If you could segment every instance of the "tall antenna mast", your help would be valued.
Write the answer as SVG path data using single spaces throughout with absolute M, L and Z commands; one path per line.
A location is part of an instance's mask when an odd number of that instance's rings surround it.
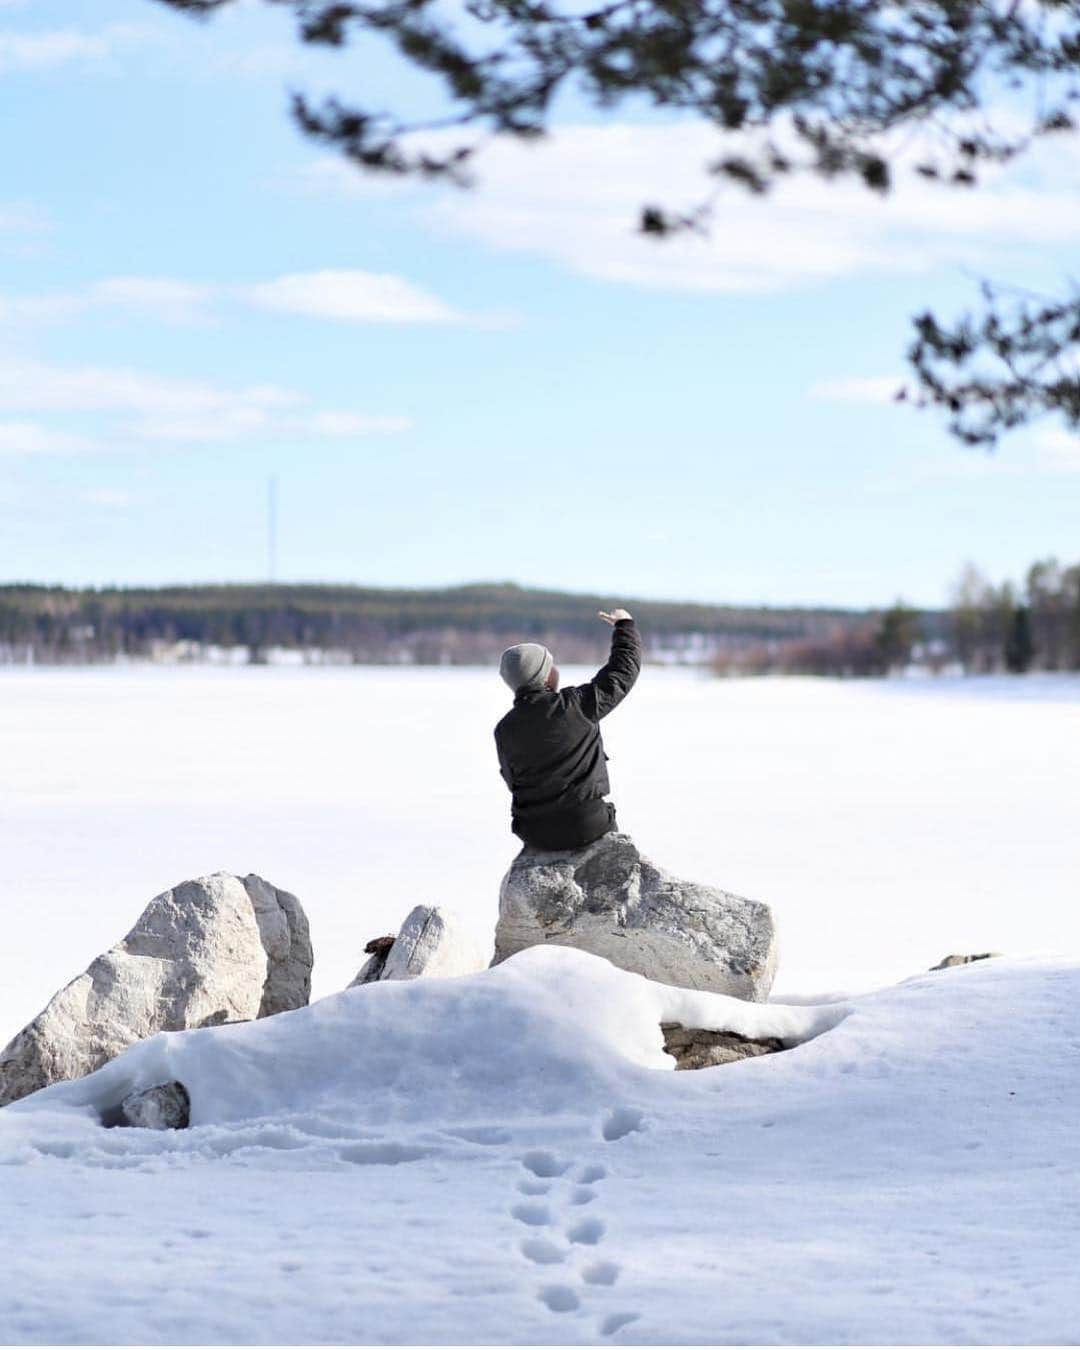
M 268 559 L 268 578 L 270 583 L 276 582 L 277 576 L 277 514 L 278 478 L 276 474 L 271 474 L 268 480 L 267 491 L 267 537 Z

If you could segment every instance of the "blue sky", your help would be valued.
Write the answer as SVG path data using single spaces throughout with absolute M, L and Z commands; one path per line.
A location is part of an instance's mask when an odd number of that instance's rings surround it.
M 854 188 L 799 181 L 766 205 L 725 194 L 711 238 L 664 245 L 634 237 L 634 208 L 646 199 L 690 205 L 706 188 L 699 168 L 716 146 L 703 127 L 620 115 L 606 122 L 568 102 L 551 141 L 538 149 L 493 145 L 480 160 L 478 186 L 468 192 L 372 182 L 301 137 L 286 115 L 286 89 L 360 88 L 423 108 L 426 87 L 377 48 L 345 55 L 299 52 L 285 14 L 252 0 L 199 25 L 151 0 L 0 0 L 0 70 L 9 111 L 0 133 L 0 579 L 92 584 L 258 579 L 267 575 L 266 483 L 279 480 L 279 577 L 413 586 L 493 579 L 627 595 L 770 603 L 939 603 L 968 558 L 995 577 L 1018 576 L 1035 556 L 1079 557 L 1080 442 L 1050 422 L 1007 441 L 994 457 L 959 449 L 934 416 L 893 404 L 912 312 L 930 303 L 947 316 L 975 299 L 976 275 L 1053 288 L 1073 269 L 1080 236 L 1080 153 L 1062 141 L 971 195 L 916 184 L 884 203 Z

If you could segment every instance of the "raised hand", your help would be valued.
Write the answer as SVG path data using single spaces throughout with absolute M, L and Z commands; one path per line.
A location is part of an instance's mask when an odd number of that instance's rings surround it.
M 598 613 L 600 618 L 612 626 L 621 620 L 627 620 L 632 618 L 629 612 L 622 608 L 617 608 L 610 612 L 600 611 Z

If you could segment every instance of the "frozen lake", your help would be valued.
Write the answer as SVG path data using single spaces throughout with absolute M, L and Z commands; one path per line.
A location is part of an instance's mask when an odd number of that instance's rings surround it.
M 150 897 L 182 879 L 216 870 L 254 871 L 299 895 L 311 919 L 316 952 L 315 995 L 341 988 L 359 968 L 366 939 L 393 930 L 416 902 L 448 903 L 491 940 L 500 878 L 516 849 L 490 734 L 509 699 L 494 670 L 116 668 L 85 670 L 0 669 L 0 827 L 8 920 L 0 960 L 0 1044 L 37 1012 L 54 990 L 125 933 Z M 846 683 L 797 679 L 720 681 L 680 671 L 646 669 L 635 693 L 604 725 L 619 824 L 668 870 L 769 902 L 781 926 L 780 997 L 862 989 L 919 972 L 950 951 L 1080 952 L 1080 680 L 1067 677 Z

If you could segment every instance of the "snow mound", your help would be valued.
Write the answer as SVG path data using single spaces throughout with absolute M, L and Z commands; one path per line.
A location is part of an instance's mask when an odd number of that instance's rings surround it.
M 581 952 L 554 947 L 524 952 L 480 976 L 369 985 L 260 1022 L 155 1037 L 81 1081 L 53 1086 L 0 1111 L 0 1164 L 8 1232 L 3 1269 L 12 1297 L 0 1301 L 0 1343 L 262 1344 L 739 1344 L 1072 1344 L 1080 1317 L 1076 1264 L 1080 1014 L 1080 964 L 1066 960 L 992 961 L 926 974 L 840 1005 L 793 1007 L 758 1005 L 656 985 Z M 662 1020 L 782 1038 L 794 1049 L 724 1067 L 676 1074 L 660 1049 Z M 177 1131 L 102 1128 L 99 1114 L 127 1091 L 175 1077 L 191 1087 L 194 1128 Z
M 845 1006 L 795 1007 L 750 1004 L 723 995 L 672 988 L 619 969 L 602 958 L 567 948 L 533 948 L 481 974 L 451 979 L 377 983 L 350 989 L 299 1010 L 256 1022 L 158 1035 L 145 1040 L 86 1078 L 46 1088 L 12 1107 L 11 1111 L 78 1111 L 100 1122 L 131 1092 L 177 1079 L 190 1093 L 192 1127 L 304 1115 L 413 1126 L 496 1113 L 499 1118 L 548 1115 L 607 1096 L 643 1070 L 673 1070 L 674 1060 L 663 1051 L 662 1022 L 782 1039 L 794 1046 L 839 1023 L 848 1011 Z

